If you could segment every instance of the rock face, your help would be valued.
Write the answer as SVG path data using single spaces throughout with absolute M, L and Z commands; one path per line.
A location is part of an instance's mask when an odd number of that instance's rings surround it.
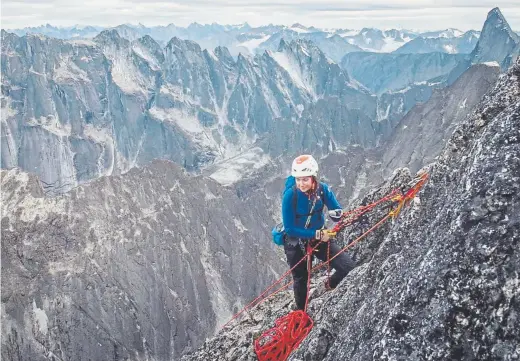
M 321 296 L 317 292 L 308 310 L 315 323 L 313 330 L 289 359 L 294 360 L 485 360 L 512 360 L 520 357 L 520 302 L 520 279 L 517 271 L 520 266 L 520 137 L 520 61 L 517 62 L 480 104 L 475 112 L 458 126 L 437 161 L 427 168 L 431 178 L 420 195 L 420 201 L 412 202 L 394 224 L 387 223 L 355 247 L 353 252 L 359 264 L 336 289 Z M 273 326 L 273 320 L 288 311 L 291 294 L 279 295 L 253 312 L 250 318 L 246 318 L 209 340 L 196 352 L 186 356 L 181 360 L 255 360 L 251 341 L 260 333 Z M 362 203 L 377 199 L 395 187 L 403 186 L 410 178 L 410 173 L 399 171 L 391 183 L 368 195 Z M 340 241 L 344 243 L 377 222 L 385 213 L 378 210 L 343 236 Z
M 447 37 L 443 36 L 437 37 L 425 37 L 421 36 L 413 39 L 393 52 L 396 54 L 419 53 L 441 52 L 446 53 L 470 54 L 474 50 L 479 38 L 479 32 L 471 30 L 459 36 L 455 37 Z
M 253 298 L 282 272 L 285 266 L 270 244 L 263 243 L 268 237 L 268 226 L 258 221 L 269 217 L 262 208 L 256 209 L 211 179 L 188 176 L 181 167 L 167 161 L 155 161 L 147 167 L 132 170 L 123 176 L 103 177 L 61 196 L 51 198 L 45 197 L 36 177 L 16 170 L 2 171 L 2 359 L 15 361 L 60 360 L 173 360 L 197 346 L 233 315 L 239 305 Z
M 496 65 L 479 64 L 473 66 L 460 76 L 455 83 L 444 89 L 436 91 L 426 103 L 416 105 L 399 123 L 386 144 L 382 148 L 382 155 L 384 174 L 385 178 L 389 177 L 393 170 L 406 165 L 413 172 L 418 171 L 422 166 L 431 162 L 441 152 L 454 129 L 473 109 L 481 100 L 485 94 L 493 88 L 500 73 L 500 68 Z
M 37 174 L 50 191 L 57 193 L 69 190 L 81 182 L 104 175 L 118 174 L 156 158 L 172 160 L 190 170 L 198 170 L 206 165 L 233 157 L 257 144 L 268 157 L 275 157 L 285 152 L 297 152 L 308 140 L 306 124 L 312 116 L 317 127 L 352 124 L 355 129 L 350 137 L 334 139 L 337 147 L 346 146 L 351 142 L 373 147 L 378 136 L 371 125 L 376 115 L 376 98 L 352 82 L 336 63 L 331 62 L 315 45 L 304 41 L 280 42 L 279 52 L 268 51 L 254 59 L 241 56 L 235 61 L 224 47 L 214 51 L 202 50 L 197 43 L 173 38 L 163 49 L 149 36 L 131 42 L 121 37 L 115 29 L 101 32 L 93 41 L 65 41 L 33 35 L 21 37 L 2 31 L 2 138 L 2 168 L 18 167 Z M 328 151 L 327 134 L 317 133 L 313 148 L 322 153 Z
M 461 54 L 432 53 L 422 54 L 389 54 L 367 53 L 349 53 L 342 60 L 341 64 L 351 77 L 364 85 L 373 92 L 379 94 L 389 91 L 393 91 L 402 89 L 412 84 L 427 81 L 450 73 L 465 56 Z

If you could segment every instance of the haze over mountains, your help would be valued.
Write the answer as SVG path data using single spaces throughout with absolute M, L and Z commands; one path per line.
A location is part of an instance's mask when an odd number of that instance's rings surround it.
M 233 26 L 216 24 L 204 25 L 193 23 L 186 28 L 173 25 L 149 27 L 142 25 L 123 24 L 109 29 L 116 29 L 120 35 L 130 41 L 149 35 L 163 47 L 171 38 L 176 37 L 197 42 L 204 49 L 213 49 L 219 46 L 227 47 L 232 56 L 236 57 L 240 53 L 250 55 L 260 53 L 267 49 L 276 50 L 281 39 L 287 41 L 299 39 L 311 40 L 323 50 L 332 60 L 339 62 L 342 56 L 349 52 L 360 51 L 391 52 L 399 50 L 401 52 L 422 52 L 437 51 L 451 53 L 471 53 L 479 37 L 479 32 L 472 30 L 464 33 L 456 29 L 448 29 L 440 31 L 421 32 L 406 30 L 382 30 L 371 28 L 356 30 L 343 29 L 325 30 L 309 27 L 296 23 L 291 26 L 273 25 L 258 27 L 252 27 L 247 24 Z M 48 25 L 37 27 L 6 30 L 21 36 L 28 34 L 40 34 L 61 39 L 89 39 L 93 38 L 106 28 L 89 26 L 82 27 L 60 28 Z M 403 47 L 410 41 L 412 46 Z

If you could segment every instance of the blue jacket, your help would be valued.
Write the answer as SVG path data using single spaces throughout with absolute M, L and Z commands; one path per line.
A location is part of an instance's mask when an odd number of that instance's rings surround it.
M 324 212 L 324 205 L 330 210 L 340 209 L 342 208 L 336 199 L 334 193 L 330 190 L 328 185 L 324 183 L 319 183 L 323 190 L 323 199 L 317 198 L 310 222 L 309 226 L 306 230 L 305 225 L 313 202 L 313 198 L 309 199 L 308 195 L 296 188 L 290 188 L 285 191 L 282 202 L 282 218 L 285 231 L 288 237 L 293 238 L 298 238 L 311 239 L 315 237 L 316 230 L 321 229 L 324 225 L 325 221 Z M 296 206 L 294 210 L 293 193 L 296 192 L 297 199 Z M 319 198 L 321 192 L 316 193 Z

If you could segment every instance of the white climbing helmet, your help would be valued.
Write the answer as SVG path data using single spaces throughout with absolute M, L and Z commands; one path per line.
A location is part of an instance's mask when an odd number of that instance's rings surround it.
M 312 155 L 300 155 L 293 160 L 292 167 L 291 175 L 294 177 L 299 177 L 312 176 L 317 177 L 318 173 L 318 162 L 314 159 Z

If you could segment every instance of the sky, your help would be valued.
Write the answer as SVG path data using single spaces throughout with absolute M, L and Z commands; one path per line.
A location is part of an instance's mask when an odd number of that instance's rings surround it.
M 360 29 L 364 27 L 375 27 L 381 29 L 439 30 L 449 28 L 456 28 L 464 31 L 472 29 L 481 30 L 489 10 L 498 6 L 513 30 L 520 31 L 520 0 L 502 0 L 498 1 L 478 0 L 300 0 L 246 0 L 183 0 L 171 1 L 149 0 L 91 0 L 87 1 L 55 0 L 1 0 L 1 28 L 10 29 L 49 24 L 56 26 L 93 25 L 108 27 L 126 23 L 150 26 L 174 24 L 180 26 L 186 26 L 194 22 L 205 24 L 215 23 L 224 24 L 240 24 L 246 22 L 253 26 L 272 24 L 289 25 L 297 22 L 307 26 L 322 28 Z

